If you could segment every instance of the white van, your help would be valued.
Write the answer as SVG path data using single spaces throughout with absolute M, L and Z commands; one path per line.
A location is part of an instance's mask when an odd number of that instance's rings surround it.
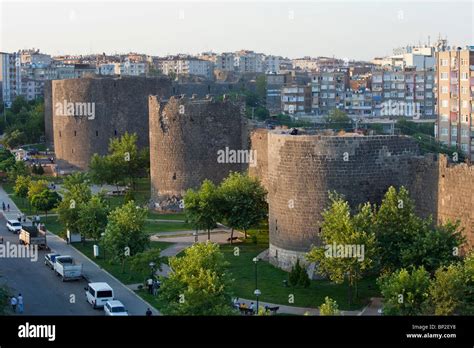
M 85 288 L 86 292 L 86 300 L 92 305 L 94 309 L 97 308 L 104 307 L 106 302 L 114 300 L 114 294 L 113 290 L 107 283 L 103 282 L 99 282 L 95 283 L 89 283 L 87 288 Z

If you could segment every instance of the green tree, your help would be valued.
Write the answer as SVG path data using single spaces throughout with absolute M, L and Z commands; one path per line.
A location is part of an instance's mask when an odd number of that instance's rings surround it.
M 339 315 L 339 309 L 336 301 L 326 296 L 325 298 L 325 302 L 319 307 L 321 317 L 322 316 L 332 316 Z
M 151 248 L 137 254 L 130 258 L 129 264 L 130 266 L 130 270 L 137 273 L 142 274 L 146 277 L 149 277 L 149 273 L 151 272 L 150 263 L 154 263 L 156 265 L 157 269 L 161 271 L 162 269 L 161 265 L 165 262 L 165 258 L 161 256 L 161 250 L 158 248 Z
M 137 143 L 138 135 L 126 133 L 119 138 L 112 138 L 109 144 L 108 155 L 104 156 L 95 155 L 91 158 L 90 169 L 90 173 L 93 181 L 97 183 L 105 183 L 117 185 L 126 182 L 134 187 L 136 178 L 146 175 L 149 169 L 149 149 L 138 149 Z
M 78 226 L 80 207 L 91 199 L 92 195 L 88 182 L 76 183 L 75 179 L 71 179 L 72 181 L 64 184 L 64 189 L 62 190 L 63 198 L 57 209 L 58 219 L 65 227 L 73 233 L 78 233 L 79 231 Z M 83 239 L 86 236 L 82 235 Z
M 307 261 L 318 263 L 317 272 L 330 278 L 334 282 L 340 284 L 347 280 L 349 285 L 348 290 L 349 305 L 351 304 L 352 298 L 352 288 L 355 287 L 357 296 L 357 283 L 362 277 L 373 265 L 373 261 L 376 254 L 376 248 L 375 235 L 369 231 L 364 230 L 366 225 L 360 221 L 370 221 L 372 212 L 369 203 L 361 207 L 357 215 L 352 218 L 349 204 L 342 197 L 335 194 L 330 194 L 331 206 L 323 212 L 323 219 L 321 235 L 322 246 L 317 247 L 313 247 L 307 255 Z
M 186 219 L 193 225 L 196 230 L 201 229 L 205 229 L 208 233 L 208 240 L 210 240 L 210 233 L 211 229 L 215 228 L 221 216 L 221 211 L 220 211 L 222 199 L 219 191 L 213 183 L 209 180 L 205 180 L 197 191 L 190 189 L 187 191 L 184 197 L 184 207 L 186 215 Z
M 105 184 L 107 183 L 117 185 L 124 179 L 120 175 L 116 175 L 114 165 L 110 159 L 105 156 L 103 157 L 97 154 L 95 154 L 91 157 L 91 161 L 89 167 L 89 174 L 93 183 L 100 184 Z
M 11 149 L 13 149 L 27 142 L 27 135 L 22 131 L 18 129 L 15 129 L 5 135 L 3 139 L 3 142 L 5 146 Z
M 436 270 L 434 278 L 431 283 L 429 288 L 430 302 L 431 308 L 430 312 L 436 315 L 453 315 L 459 313 L 460 309 L 463 304 L 463 297 L 465 289 L 465 276 L 462 264 L 452 264 L 446 267 L 441 267 Z
M 395 272 L 385 274 L 378 278 L 377 282 L 380 288 L 383 298 L 383 313 L 386 315 L 422 315 L 426 309 L 426 302 L 429 296 L 430 277 L 428 272 L 422 266 L 408 270 L 404 268 Z
M 101 238 L 101 235 L 105 230 L 108 220 L 109 208 L 100 195 L 93 195 L 88 201 L 79 205 L 78 218 L 76 226 L 77 226 L 77 231 L 85 238 L 91 238 L 97 241 Z
M 122 266 L 122 272 L 124 272 L 125 262 L 127 258 L 143 251 L 149 246 L 149 236 L 145 231 L 144 226 L 147 214 L 147 210 L 137 206 L 133 200 L 119 207 L 118 207 L 109 214 L 108 219 L 108 223 L 105 230 L 104 241 L 107 250 L 110 250 L 114 258 L 120 262 Z
M 374 227 L 377 237 L 377 241 L 381 251 L 380 256 L 380 260 L 382 268 L 388 270 L 393 270 L 407 266 L 402 260 L 402 251 L 408 248 L 413 247 L 412 243 L 416 234 L 423 228 L 423 221 L 414 214 L 414 202 L 410 197 L 408 191 L 402 186 L 397 193 L 396 188 L 390 187 L 386 193 L 377 214 Z
M 22 199 L 26 199 L 28 195 L 29 188 L 31 183 L 31 178 L 28 176 L 17 176 L 15 183 L 14 189 L 15 195 L 22 198 Z
M 169 278 L 163 278 L 159 298 L 164 305 L 161 309 L 164 314 L 171 315 L 198 315 L 205 316 L 234 314 L 231 301 L 230 287 L 232 281 L 227 271 L 227 264 L 224 257 L 217 244 L 209 242 L 203 243 L 197 243 L 185 250 L 185 255 L 179 258 L 173 257 L 168 260 L 172 271 L 169 275 Z
M 256 93 L 262 103 L 263 104 L 264 104 L 266 97 L 267 88 L 267 84 L 266 75 L 262 74 L 262 75 L 257 76 L 256 81 Z
M 222 214 L 231 230 L 231 239 L 232 241 L 234 229 L 243 229 L 247 239 L 247 230 L 252 227 L 258 225 L 263 219 L 267 217 L 268 207 L 266 200 L 266 191 L 260 183 L 258 179 L 247 175 L 233 172 L 223 181 L 219 187 L 223 199 L 222 208 Z
M 0 151 L 0 171 L 7 172 L 14 166 L 15 166 L 15 157 L 9 150 L 5 148 L 1 148 Z
M 58 205 L 61 200 L 61 198 L 57 192 L 49 190 L 50 189 L 46 189 L 41 192 L 33 195 L 30 200 L 31 204 L 36 211 L 41 211 L 45 212 L 46 217 L 48 212 L 48 211 L 58 206 Z
M 409 265 L 423 265 L 431 274 L 440 267 L 460 260 L 459 251 L 461 244 L 463 244 L 465 239 L 462 235 L 459 226 L 459 222 L 454 224 L 448 221 L 446 224 L 433 227 L 432 219 L 425 219 L 421 229 L 416 234 L 412 235 L 412 241 L 406 244 L 406 247 L 402 249 L 400 254 L 402 265 L 405 267 Z
M 29 186 L 28 188 L 28 192 L 27 196 L 30 203 L 34 196 L 35 196 L 47 190 L 48 190 L 48 182 L 45 180 L 38 180 L 36 181 L 31 181 Z
M 394 187 L 390 187 L 386 193 L 380 207 L 377 212 L 373 227 L 375 231 L 380 252 L 380 262 L 382 269 L 393 270 L 408 267 L 412 265 L 419 266 L 423 265 L 428 271 L 433 272 L 440 266 L 458 260 L 457 251 L 463 240 L 457 224 L 448 223 L 434 228 L 431 219 L 421 219 L 415 213 L 415 206 L 406 189 L 402 187 L 397 191 Z
M 27 166 L 26 165 L 23 161 L 16 161 L 15 164 L 8 169 L 8 178 L 11 182 L 15 182 L 17 177 L 21 175 L 22 176 L 27 176 L 29 175 L 29 171 Z
M 83 184 L 90 184 L 90 181 L 87 173 L 79 172 L 75 172 L 65 177 L 63 181 L 63 187 L 67 190 L 69 190 L 76 185 Z
M 351 122 L 352 124 L 351 118 L 343 111 L 338 109 L 334 109 L 330 111 L 325 120 L 328 127 L 336 130 L 340 130 L 340 129 L 344 130 L 351 127 Z

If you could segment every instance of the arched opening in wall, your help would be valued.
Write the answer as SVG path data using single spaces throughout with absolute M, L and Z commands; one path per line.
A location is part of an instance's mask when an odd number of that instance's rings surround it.
M 59 131 L 59 136 L 61 139 L 62 136 L 61 131 Z
M 118 133 L 117 130 L 114 130 L 114 136 L 117 136 Z
M 96 132 L 96 137 L 99 135 L 97 129 L 96 131 L 95 134 Z
M 174 173 L 172 177 L 173 180 L 176 180 L 176 173 Z
M 211 85 L 206 86 L 208 87 L 208 94 L 212 93 L 211 92 Z
M 71 153 L 74 153 L 74 148 L 72 148 L 71 151 Z
M 275 229 L 277 232 L 278 228 L 278 221 L 279 220 L 275 219 Z
M 75 132 L 74 130 L 74 136 L 78 135 L 77 134 L 76 130 Z

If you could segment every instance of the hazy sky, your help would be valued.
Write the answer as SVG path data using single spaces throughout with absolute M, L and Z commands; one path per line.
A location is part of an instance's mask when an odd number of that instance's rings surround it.
M 391 53 L 394 47 L 427 42 L 429 35 L 432 42 L 440 35 L 447 36 L 450 44 L 459 45 L 474 44 L 473 7 L 472 1 L 326 1 L 285 2 L 281 1 L 145 1 L 0 1 L 0 51 L 8 52 L 34 47 L 51 54 L 123 53 L 131 51 L 156 55 L 180 53 L 196 53 L 210 50 L 217 52 L 247 49 L 294 58 L 307 55 L 315 56 L 322 55 L 353 59 L 369 59 Z

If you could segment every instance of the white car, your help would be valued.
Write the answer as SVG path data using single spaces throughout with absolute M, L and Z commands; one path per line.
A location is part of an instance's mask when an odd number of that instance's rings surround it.
M 10 231 L 14 233 L 18 233 L 21 231 L 22 227 L 21 223 L 17 220 L 7 220 L 6 226 L 8 229 Z
M 113 301 L 107 301 L 104 306 L 104 311 L 106 316 L 128 316 L 128 312 L 120 301 L 116 300 L 111 300 Z

